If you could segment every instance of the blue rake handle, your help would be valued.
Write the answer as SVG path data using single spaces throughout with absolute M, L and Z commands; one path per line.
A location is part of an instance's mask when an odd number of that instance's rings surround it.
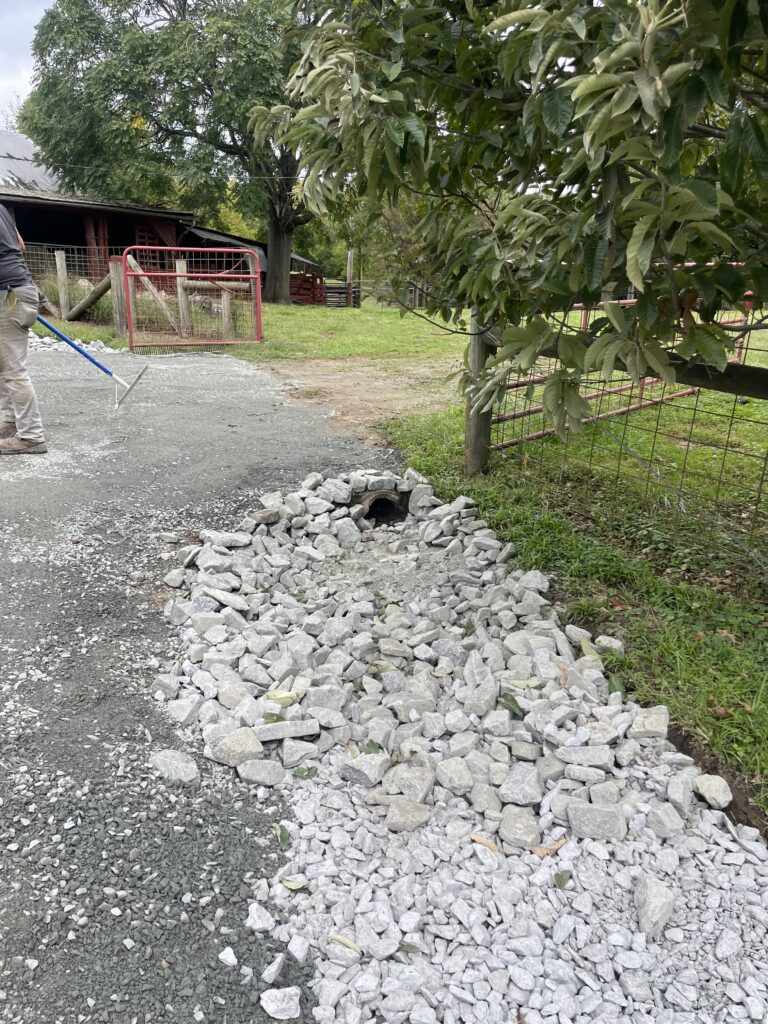
M 137 384 L 148 368 L 148 365 L 144 367 L 134 381 L 130 385 L 115 373 L 89 353 L 82 347 L 49 322 L 39 315 L 36 320 L 57 337 L 68 345 L 120 386 L 124 389 L 123 395 L 118 398 L 116 393 L 116 407 L 120 405 Z

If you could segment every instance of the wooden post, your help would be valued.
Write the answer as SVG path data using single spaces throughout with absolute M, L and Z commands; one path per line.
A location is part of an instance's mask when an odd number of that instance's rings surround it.
M 58 303 L 62 317 L 65 319 L 70 309 L 69 285 L 67 266 L 67 256 L 65 251 L 57 250 L 55 256 L 59 301 Z
M 347 262 L 346 285 L 347 307 L 352 307 L 353 303 L 353 283 L 354 255 L 354 251 L 351 247 L 348 251 Z
M 232 298 L 232 293 L 223 287 L 221 293 L 222 321 L 222 329 L 223 331 L 222 340 L 233 340 L 234 334 L 234 328 Z
M 475 475 L 483 471 L 487 466 L 491 434 L 492 412 L 472 412 L 471 401 L 469 397 L 466 404 L 465 425 L 465 473 L 469 476 Z M 490 354 L 490 349 L 485 335 L 478 322 L 476 311 L 472 311 L 469 347 L 469 370 L 475 380 L 483 369 Z
M 127 321 L 126 300 L 122 267 L 122 261 L 120 257 L 111 257 L 109 269 L 111 284 L 113 323 L 116 336 L 120 338 L 127 338 Z
M 177 294 L 179 309 L 179 324 L 182 336 L 187 337 L 191 335 L 192 331 L 192 322 L 191 309 L 189 299 L 187 272 L 187 261 L 184 259 L 176 259 L 175 264 L 176 275 L 182 275 L 176 277 Z
M 111 286 L 111 274 L 107 274 L 91 291 L 91 292 L 70 310 L 69 310 L 64 319 L 68 321 L 76 321 L 100 298 L 110 290 Z

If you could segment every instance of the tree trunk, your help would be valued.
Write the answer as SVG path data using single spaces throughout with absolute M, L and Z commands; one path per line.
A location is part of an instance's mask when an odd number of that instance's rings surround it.
M 290 285 L 290 273 L 293 235 L 293 227 L 286 229 L 281 222 L 275 209 L 270 205 L 268 213 L 268 237 L 267 270 L 264 301 L 287 304 L 291 302 Z

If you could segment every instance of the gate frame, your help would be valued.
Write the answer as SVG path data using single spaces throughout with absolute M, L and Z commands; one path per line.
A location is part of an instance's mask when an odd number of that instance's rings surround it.
M 131 280 L 136 279 L 157 277 L 178 279 L 194 277 L 198 279 L 250 281 L 256 335 L 253 342 L 261 343 L 263 339 L 260 255 L 254 250 L 246 248 L 170 246 L 133 245 L 126 248 L 121 256 L 123 290 L 125 301 L 126 325 L 130 351 L 140 348 L 162 347 L 167 349 L 249 344 L 243 339 L 224 340 L 179 338 L 171 343 L 156 342 L 135 346 L 134 341 L 134 330 Z M 200 272 L 193 275 L 170 271 L 135 270 L 130 267 L 129 260 L 135 252 L 175 253 L 182 257 L 186 254 L 196 253 L 238 255 L 245 256 L 251 269 L 247 274 Z

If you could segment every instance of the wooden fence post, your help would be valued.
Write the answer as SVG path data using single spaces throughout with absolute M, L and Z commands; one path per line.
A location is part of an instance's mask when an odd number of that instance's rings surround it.
M 111 282 L 111 288 L 113 323 L 114 330 L 117 337 L 122 338 L 127 337 L 127 323 L 126 300 L 121 257 L 110 257 L 109 273 Z
M 232 293 L 225 288 L 221 288 L 222 327 L 223 333 L 222 340 L 233 340 L 234 332 L 233 307 L 232 304 Z
M 471 476 L 482 472 L 487 466 L 491 436 L 492 412 L 472 412 L 471 401 L 468 397 L 466 405 L 465 424 L 465 474 Z M 472 377 L 476 379 L 483 369 L 491 352 L 486 336 L 479 325 L 476 312 L 473 311 L 471 319 L 469 350 L 469 369 Z
M 179 307 L 179 323 L 182 336 L 186 337 L 191 335 L 192 331 L 192 321 L 188 287 L 187 270 L 187 261 L 184 259 L 176 259 L 175 264 L 176 275 L 183 275 L 176 277 L 177 296 Z
M 55 253 L 55 258 L 57 273 L 58 292 L 59 300 L 58 304 L 60 309 L 61 317 L 66 318 L 70 309 L 69 283 L 67 265 L 67 255 L 65 251 L 58 249 Z

